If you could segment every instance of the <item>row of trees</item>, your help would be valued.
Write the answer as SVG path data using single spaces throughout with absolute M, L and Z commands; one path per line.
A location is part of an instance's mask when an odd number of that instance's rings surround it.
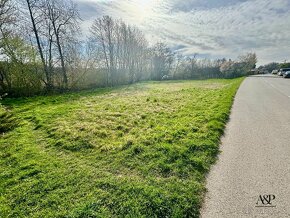
M 107 16 L 96 19 L 91 26 L 89 35 L 85 41 L 80 30 L 81 20 L 75 3 L 70 0 L 0 0 L 0 50 L 1 54 L 0 69 L 0 93 L 7 93 L 11 95 L 31 95 L 43 92 L 62 91 L 70 89 L 80 89 L 101 86 L 115 86 L 121 84 L 128 84 L 144 80 L 184 79 L 216 78 L 241 76 L 254 67 L 257 60 L 255 54 L 249 54 L 242 56 L 236 61 L 222 59 L 216 60 L 198 59 L 196 55 L 188 57 L 176 54 L 164 43 L 159 42 L 150 46 L 144 35 L 138 28 Z
M 237 60 L 235 61 L 231 61 L 233 60 L 226 61 L 221 64 L 220 69 L 221 73 L 223 73 L 226 78 L 237 77 L 249 74 L 251 69 L 255 69 L 256 68 L 257 58 L 255 53 L 247 53 L 249 54 L 239 56 Z
M 124 79 L 131 83 L 138 81 L 142 78 L 141 74 L 146 68 L 147 52 L 148 44 L 142 32 L 135 27 L 127 25 L 122 20 L 113 20 L 110 16 L 105 16 L 96 20 L 95 20 L 91 28 L 91 44 L 96 50 L 95 54 L 99 55 L 99 62 L 97 67 L 100 67 L 106 69 L 106 86 L 112 86 L 120 84 Z

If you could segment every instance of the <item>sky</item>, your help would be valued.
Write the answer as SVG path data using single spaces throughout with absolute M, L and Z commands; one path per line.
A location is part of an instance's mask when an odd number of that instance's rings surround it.
M 166 42 L 172 49 L 181 54 L 186 55 L 193 55 L 197 53 L 199 58 L 207 58 L 214 59 L 223 57 L 234 59 L 240 55 L 249 52 L 256 52 L 258 59 L 258 65 L 265 64 L 271 62 L 279 62 L 290 61 L 290 0 L 75 0 L 78 6 L 81 17 L 83 20 L 82 27 L 85 33 L 89 34 L 89 28 L 92 24 L 93 20 L 104 15 L 109 15 L 116 19 L 120 18 L 127 23 L 136 26 L 143 31 L 149 43 L 153 44 L 157 42 Z

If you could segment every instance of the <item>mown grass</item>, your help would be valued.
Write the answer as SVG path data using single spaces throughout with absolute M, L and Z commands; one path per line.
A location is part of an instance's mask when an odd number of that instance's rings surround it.
M 219 141 L 229 114 L 234 95 L 242 79 L 225 80 L 154 82 L 143 83 L 111 89 L 100 89 L 93 91 L 71 94 L 23 99 L 7 99 L 4 103 L 9 112 L 1 110 L 0 165 L 0 217 L 198 217 L 203 195 L 205 190 L 204 182 L 206 173 L 218 154 Z

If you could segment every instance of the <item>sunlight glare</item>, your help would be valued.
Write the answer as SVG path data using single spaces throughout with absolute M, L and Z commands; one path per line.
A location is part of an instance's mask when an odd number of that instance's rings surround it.
M 154 4 L 154 0 L 137 0 L 136 3 L 136 10 L 137 16 L 140 21 L 144 21 L 144 20 L 152 15 L 153 11 Z

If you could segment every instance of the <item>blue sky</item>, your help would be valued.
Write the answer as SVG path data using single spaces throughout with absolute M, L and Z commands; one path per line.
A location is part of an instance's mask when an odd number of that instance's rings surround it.
M 200 55 L 200 57 L 219 58 L 225 57 L 234 59 L 240 54 L 248 52 L 256 52 L 259 60 L 259 64 L 264 64 L 268 62 L 290 60 L 290 0 L 186 0 L 188 1 L 180 0 L 76 0 L 83 22 L 82 27 L 87 34 L 92 21 L 98 17 L 105 15 L 109 15 L 115 18 L 120 18 L 130 24 L 135 25 L 145 33 L 149 42 L 165 41 L 174 49 L 182 54 L 189 55 L 196 53 Z

